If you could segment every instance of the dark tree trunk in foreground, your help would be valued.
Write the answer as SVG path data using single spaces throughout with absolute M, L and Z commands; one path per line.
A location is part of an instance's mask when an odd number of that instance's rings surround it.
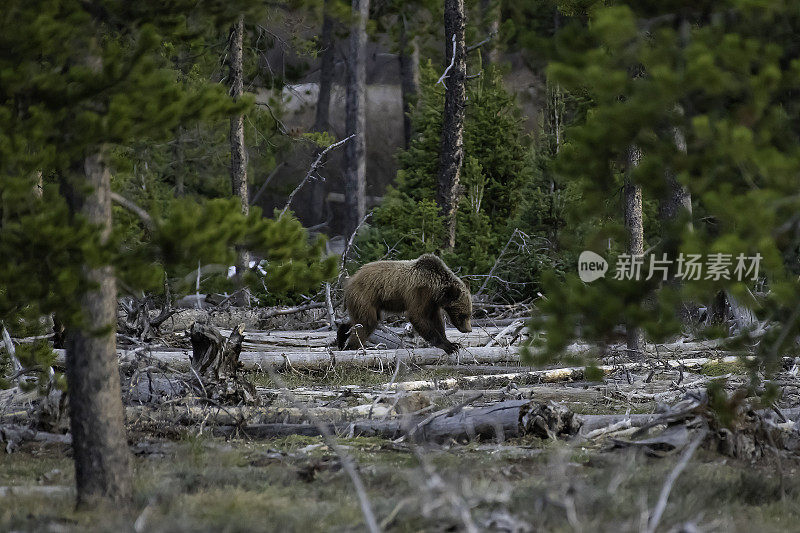
M 412 127 L 410 114 L 412 105 L 416 104 L 419 84 L 419 49 L 417 43 L 416 36 L 409 36 L 406 19 L 404 15 L 400 23 L 399 48 L 399 57 L 401 80 L 403 117 L 404 121 L 404 147 L 408 149 L 412 133 Z
M 365 142 L 366 100 L 366 26 L 369 10 L 369 0 L 352 0 L 352 11 L 354 22 L 351 28 L 349 57 L 348 62 L 346 108 L 346 135 L 356 135 L 346 146 L 345 153 L 345 205 L 347 221 L 346 230 L 348 235 L 355 231 L 366 212 L 366 175 Z
M 322 50 L 318 99 L 317 101 L 313 131 L 320 132 L 330 131 L 330 101 L 335 72 L 334 21 L 330 14 L 330 4 L 332 0 L 325 0 L 324 7 L 324 16 L 320 42 Z M 312 222 L 313 226 L 325 222 L 325 183 L 320 179 L 314 179 L 312 183 L 311 196 L 312 207 L 310 211 L 313 217 Z M 318 148 L 317 153 L 322 150 Z
M 641 187 L 633 183 L 628 175 L 624 186 L 625 222 L 629 238 L 628 253 L 632 256 L 640 256 L 644 255 L 643 238 L 643 225 L 642 194 Z M 643 331 L 632 323 L 627 326 L 627 347 L 629 355 L 638 358 L 643 357 L 644 340 Z M 633 146 L 629 149 L 628 162 L 628 174 L 639 165 L 641 158 L 641 153 L 638 147 Z
M 466 77 L 465 30 L 465 13 L 463 0 L 445 0 L 444 7 L 446 65 L 453 65 L 444 81 L 446 87 L 441 148 L 437 181 L 437 203 L 445 220 L 446 227 L 445 248 L 452 249 L 455 245 L 456 215 L 460 193 L 459 180 L 464 156 L 463 149 L 463 133 L 466 97 L 465 87 Z M 453 52 L 453 42 L 455 42 L 455 56 Z
M 249 214 L 249 200 L 247 180 L 247 155 L 245 150 L 243 116 L 239 114 L 230 118 L 231 165 L 230 169 L 233 194 L 240 198 L 242 213 Z M 229 72 L 230 94 L 234 100 L 238 100 L 243 93 L 243 40 L 244 28 L 243 17 L 240 17 L 231 30 L 229 46 Z M 246 250 L 240 249 L 238 255 L 236 278 L 240 291 L 236 301 L 239 305 L 249 306 L 250 300 L 249 289 L 244 286 L 243 276 L 249 265 L 249 254 Z
M 80 296 L 83 324 L 68 331 L 66 342 L 70 413 L 78 502 L 83 505 L 105 499 L 121 502 L 129 499 L 131 495 L 130 463 L 125 428 L 115 339 L 116 329 L 117 294 L 113 269 L 109 264 L 95 267 L 84 266 L 84 276 L 95 287 Z M 82 167 L 91 190 L 85 190 L 80 182 L 71 192 L 71 206 L 74 213 L 82 215 L 90 222 L 102 226 L 101 243 L 107 242 L 111 233 L 111 217 L 110 174 L 101 151 L 86 158 Z

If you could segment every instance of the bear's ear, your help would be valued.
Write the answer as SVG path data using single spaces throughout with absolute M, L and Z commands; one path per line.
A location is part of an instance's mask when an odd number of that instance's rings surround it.
M 442 305 L 448 305 L 458 299 L 461 293 L 461 288 L 457 284 L 453 284 L 448 286 L 444 290 L 442 300 Z

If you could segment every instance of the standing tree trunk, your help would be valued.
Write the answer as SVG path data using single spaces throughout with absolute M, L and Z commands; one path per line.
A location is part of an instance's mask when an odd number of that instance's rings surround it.
M 465 9 L 463 0 L 444 0 L 444 16 L 446 52 L 446 65 L 453 65 L 445 79 L 446 87 L 442 137 L 437 184 L 437 203 L 444 218 L 446 227 L 445 248 L 452 250 L 455 245 L 456 215 L 460 193 L 459 180 L 464 156 L 463 149 L 463 134 L 466 98 Z
M 313 131 L 320 132 L 330 131 L 330 104 L 332 88 L 335 72 L 334 22 L 330 12 L 330 4 L 332 0 L 324 0 L 324 15 L 320 42 L 322 49 L 320 72 L 319 90 L 314 122 Z M 311 212 L 313 217 L 312 222 L 313 226 L 325 222 L 325 183 L 320 179 L 312 179 L 311 199 L 312 205 Z M 316 149 L 318 155 L 321 149 Z
M 245 150 L 243 117 L 242 113 L 230 118 L 231 165 L 230 170 L 233 195 L 240 197 L 242 213 L 246 215 L 249 211 L 249 200 L 247 180 L 247 155 Z M 244 27 L 243 16 L 240 16 L 237 22 L 232 26 L 229 42 L 229 68 L 230 96 L 237 101 L 243 93 L 243 41 Z M 238 258 L 236 272 L 236 279 L 239 290 L 239 294 L 235 301 L 240 305 L 249 307 L 250 301 L 249 289 L 245 286 L 243 277 L 249 266 L 249 253 L 241 247 L 238 251 Z
M 408 149 L 412 135 L 411 112 L 411 107 L 416 103 L 419 85 L 419 51 L 416 36 L 409 37 L 406 17 L 404 13 L 400 24 L 399 45 L 399 52 L 398 57 L 400 66 L 403 116 L 404 122 L 404 148 Z
M 628 175 L 624 187 L 625 215 L 625 222 L 629 235 L 628 253 L 632 256 L 642 256 L 644 252 L 643 225 L 642 194 L 641 187 L 631 181 L 630 174 L 634 168 L 639 165 L 641 158 L 641 152 L 637 146 L 630 146 L 628 157 Z M 643 358 L 644 339 L 643 330 L 634 324 L 628 324 L 627 331 L 627 348 L 630 356 L 637 358 Z
M 66 347 L 70 413 L 78 504 L 88 504 L 104 499 L 122 502 L 131 497 L 130 461 L 125 429 L 115 337 L 116 331 L 117 294 L 114 274 L 111 265 L 87 266 L 83 270 L 83 276 L 93 287 L 80 296 L 81 323 L 67 331 Z M 83 170 L 90 189 L 83 188 L 81 181 L 71 191 L 70 202 L 73 213 L 83 215 L 89 222 L 101 226 L 101 244 L 106 244 L 112 232 L 110 175 L 101 149 L 84 159 Z
M 348 62 L 346 108 L 346 135 L 356 135 L 346 146 L 345 157 L 345 188 L 346 230 L 349 236 L 355 231 L 366 212 L 366 174 L 365 141 L 366 103 L 366 46 L 367 40 L 366 27 L 369 11 L 369 0 L 352 0 L 352 10 L 354 21 L 351 30 Z

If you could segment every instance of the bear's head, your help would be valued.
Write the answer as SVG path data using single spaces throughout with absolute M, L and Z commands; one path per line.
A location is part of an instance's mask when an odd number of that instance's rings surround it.
M 472 303 L 470 291 L 468 287 L 463 281 L 459 280 L 459 282 L 451 285 L 445 289 L 444 301 L 443 308 L 447 314 L 452 324 L 462 333 L 467 333 L 472 331 L 470 319 L 472 314 Z

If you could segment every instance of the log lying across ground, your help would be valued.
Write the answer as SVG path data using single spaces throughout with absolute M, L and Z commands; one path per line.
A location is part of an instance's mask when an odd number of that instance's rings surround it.
M 412 430 L 416 440 L 430 442 L 442 442 L 451 440 L 471 440 L 475 438 L 497 438 L 501 440 L 519 436 L 519 419 L 520 407 L 529 403 L 529 400 L 513 400 L 463 411 L 452 416 L 445 416 L 446 412 L 436 417 L 422 415 L 417 417 L 407 417 L 384 420 L 362 420 L 346 423 L 321 422 L 331 431 L 341 435 L 356 436 L 373 436 L 391 439 L 402 437 Z M 271 438 L 296 434 L 307 436 L 318 436 L 322 434 L 319 426 L 311 424 L 268 424 L 241 426 L 221 426 L 212 429 L 215 434 L 228 437 Z
M 467 389 L 484 388 L 488 389 L 505 387 L 511 383 L 519 385 L 529 384 L 550 383 L 581 380 L 585 378 L 586 367 L 569 367 L 546 370 L 540 370 L 495 374 L 471 375 L 434 380 L 418 380 L 393 383 L 389 387 L 395 390 L 411 391 L 445 389 Z M 660 365 L 670 369 L 696 370 L 708 363 L 735 363 L 741 360 L 740 356 L 726 356 L 713 358 L 708 357 L 662 360 Z M 602 365 L 595 368 L 606 375 L 622 370 L 633 370 L 645 368 L 650 368 L 640 363 L 625 363 L 616 365 Z
M 274 331 L 245 331 L 244 346 L 245 350 L 257 351 L 261 349 L 271 350 L 270 348 L 298 351 L 310 351 L 322 350 L 335 347 L 336 339 L 336 333 L 332 331 L 278 330 Z M 471 333 L 462 333 L 454 328 L 448 328 L 445 333 L 451 341 L 458 343 L 465 347 L 481 347 L 493 342 L 500 345 L 507 345 L 512 338 L 506 328 L 500 327 L 475 328 Z M 382 330 L 377 330 L 370 338 L 370 343 L 379 344 L 388 349 L 396 349 L 405 347 L 416 348 L 423 346 L 426 342 L 417 335 L 411 335 L 405 328 L 397 327 L 389 327 Z M 229 336 L 230 330 L 223 329 L 219 332 L 224 336 Z
M 367 404 L 349 407 L 325 407 L 319 406 L 306 408 L 265 406 L 151 406 L 139 405 L 126 407 L 126 418 L 130 424 L 144 426 L 151 425 L 186 426 L 204 423 L 208 425 L 231 425 L 271 423 L 309 423 L 316 419 L 321 419 L 331 423 L 337 423 L 357 420 L 369 417 L 374 418 L 382 418 L 392 414 L 391 406 L 382 403 L 375 405 Z
M 242 351 L 238 360 L 246 370 L 259 370 L 270 368 L 277 370 L 301 369 L 305 370 L 343 367 L 393 368 L 398 359 L 405 363 L 420 365 L 440 363 L 454 364 L 462 362 L 479 363 L 499 363 L 520 361 L 516 347 L 476 347 L 463 350 L 458 354 L 447 355 L 439 348 L 419 348 L 413 349 L 350 351 Z M 163 350 L 148 352 L 138 352 L 118 349 L 118 355 L 124 359 L 144 355 L 180 371 L 189 371 L 191 350 Z M 57 363 L 63 365 L 65 361 L 65 354 L 63 350 L 55 350 Z
M 564 431 L 564 437 L 579 435 L 583 437 L 600 429 L 624 424 L 625 428 L 639 428 L 657 423 L 665 418 L 660 414 L 583 415 L 570 413 L 567 409 L 551 408 L 544 404 L 529 400 L 509 400 L 481 407 L 461 409 L 447 409 L 428 415 L 408 416 L 385 420 L 361 420 L 350 422 L 335 422 L 325 421 L 314 424 L 290 424 L 272 423 L 241 426 L 228 425 L 210 428 L 214 434 L 227 437 L 254 438 L 272 438 L 292 435 L 321 436 L 321 424 L 328 430 L 343 436 L 371 436 L 392 439 L 403 437 L 419 441 L 439 443 L 453 441 L 463 442 L 477 439 L 501 441 L 529 434 L 546 438 L 554 436 L 552 432 Z M 783 410 L 782 415 L 796 424 L 800 416 L 800 409 Z M 548 415 L 559 416 L 567 417 L 554 424 Z
M 439 348 L 423 348 L 387 350 L 321 351 L 297 351 L 287 350 L 265 351 L 242 351 L 239 359 L 244 369 L 256 371 L 271 368 L 278 371 L 294 369 L 303 370 L 322 370 L 335 367 L 377 368 L 384 369 L 394 367 L 398 359 L 403 363 L 419 365 L 442 364 L 474 364 L 519 363 L 520 359 L 517 346 L 468 347 L 448 356 Z M 583 379 L 584 367 L 558 369 L 483 376 L 465 376 L 434 381 L 406 382 L 394 385 L 405 390 L 423 390 L 433 388 L 469 387 L 474 388 L 492 388 L 505 385 L 512 381 L 518 384 L 530 384 Z M 190 366 L 190 350 L 172 350 L 160 349 L 152 351 L 118 350 L 119 358 L 126 359 L 145 356 L 180 371 L 188 371 Z M 697 368 L 711 361 L 730 363 L 738 360 L 738 356 L 715 358 L 707 357 L 663 361 L 670 368 Z M 643 368 L 640 363 L 626 363 L 617 365 L 604 365 L 598 368 L 607 374 L 617 370 Z M 574 344 L 564 354 L 572 356 L 589 355 L 595 349 L 591 346 Z M 702 350 L 686 343 L 687 352 L 673 351 L 670 355 L 687 355 Z M 57 364 L 65 364 L 65 354 L 63 350 L 55 350 Z

